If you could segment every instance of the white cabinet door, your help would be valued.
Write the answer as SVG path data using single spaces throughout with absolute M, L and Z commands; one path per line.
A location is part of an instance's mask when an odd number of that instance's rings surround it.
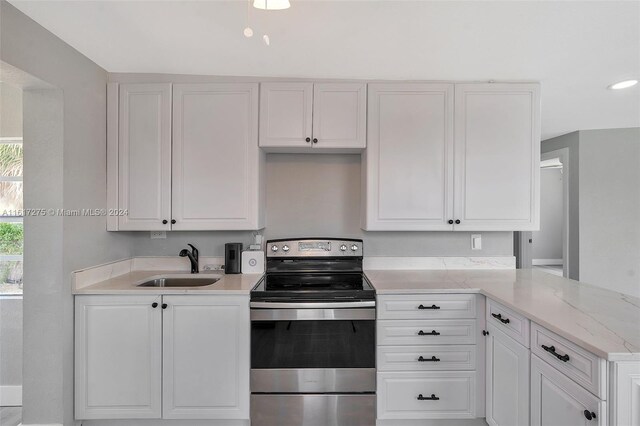
M 486 420 L 489 425 L 496 426 L 529 426 L 529 373 L 530 355 L 529 350 L 494 327 L 488 326 L 489 333 L 486 346 Z
M 293 147 L 310 148 L 312 144 L 311 140 L 312 132 L 313 83 L 262 83 L 260 91 L 260 147 L 267 147 L 282 148 Z
M 456 230 L 491 231 L 539 230 L 540 97 L 538 84 L 456 84 L 455 91 L 455 209 Z
M 447 222 L 453 218 L 453 85 L 424 83 L 413 84 L 397 83 L 393 84 L 368 84 L 368 139 L 367 150 L 363 154 L 363 170 L 366 176 L 363 189 L 366 202 L 363 213 L 363 230 L 403 230 L 407 231 L 452 230 L 452 225 Z
M 607 424 L 606 404 L 539 358 L 532 354 L 531 367 L 531 426 L 603 426 Z
M 171 230 L 253 230 L 263 228 L 263 175 L 264 154 L 259 150 L 257 142 L 258 120 L 258 84 L 229 84 L 174 84 L 173 121 L 173 159 L 172 208 L 174 223 Z
M 119 217 L 118 230 L 170 230 L 171 208 L 171 84 L 121 84 L 119 95 L 118 179 L 118 208 L 127 211 L 127 215 Z
M 174 419 L 249 419 L 250 328 L 249 319 L 249 299 L 244 296 L 198 296 L 177 295 L 163 297 L 167 307 L 164 311 L 163 344 L 164 365 L 163 370 L 163 418 Z
M 157 419 L 161 417 L 161 349 L 162 341 L 160 296 L 76 296 L 75 304 L 75 419 L 123 419 L 146 418 Z
M 366 148 L 366 84 L 334 83 L 318 83 L 314 85 L 313 108 L 313 149 Z

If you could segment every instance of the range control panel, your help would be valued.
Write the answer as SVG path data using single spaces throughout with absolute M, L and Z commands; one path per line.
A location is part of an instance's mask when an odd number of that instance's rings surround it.
M 269 240 L 266 242 L 266 256 L 271 258 L 280 257 L 363 257 L 363 245 L 362 240 L 356 239 L 334 239 L 330 238 L 322 239 L 317 239 Z

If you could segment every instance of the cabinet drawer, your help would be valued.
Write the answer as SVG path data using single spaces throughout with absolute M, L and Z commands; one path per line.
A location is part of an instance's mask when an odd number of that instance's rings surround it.
M 476 295 L 472 294 L 411 294 L 409 295 L 391 295 L 379 297 L 377 305 L 378 309 L 377 315 L 379 319 L 417 319 L 476 318 Z
M 527 348 L 529 347 L 530 323 L 528 319 L 521 315 L 516 313 L 512 310 L 492 300 L 487 298 L 486 320 L 487 324 L 492 324 L 502 331 Z
M 476 344 L 476 320 L 470 320 L 379 320 L 377 323 L 377 339 L 378 345 L 426 345 L 449 344 Z
M 377 413 L 379 419 L 462 419 L 475 417 L 475 404 L 476 372 L 396 372 L 392 373 L 377 373 Z
M 445 370 L 476 370 L 476 345 L 431 345 L 429 346 L 379 346 L 377 352 L 377 365 L 378 371 L 404 371 Z
M 566 339 L 544 328 L 534 322 L 531 327 L 531 348 L 533 353 L 600 398 L 606 400 L 606 361 L 570 342 Z

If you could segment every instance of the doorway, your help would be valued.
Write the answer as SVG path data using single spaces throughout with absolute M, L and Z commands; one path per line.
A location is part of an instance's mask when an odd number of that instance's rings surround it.
M 515 232 L 514 242 L 518 268 L 533 268 L 559 276 L 569 277 L 570 265 L 569 253 L 570 249 L 569 228 L 570 215 L 569 210 L 570 171 L 569 148 L 563 148 L 541 154 L 540 171 L 540 230 L 531 232 Z

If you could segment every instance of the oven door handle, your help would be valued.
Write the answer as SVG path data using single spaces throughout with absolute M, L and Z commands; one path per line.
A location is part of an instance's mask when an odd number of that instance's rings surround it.
M 286 302 L 250 302 L 250 308 L 269 309 L 329 309 L 352 308 L 371 308 L 376 306 L 375 300 L 369 301 L 339 302 L 294 302 L 290 303 Z

